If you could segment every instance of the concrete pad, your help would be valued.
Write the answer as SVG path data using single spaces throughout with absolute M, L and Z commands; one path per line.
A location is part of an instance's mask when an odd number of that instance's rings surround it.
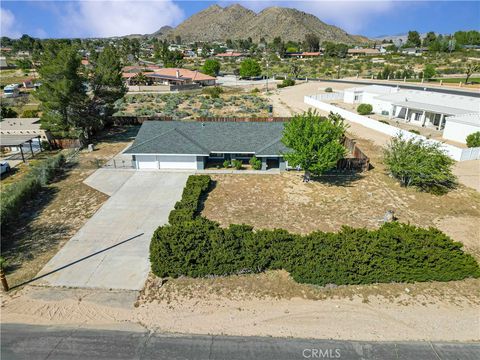
M 94 173 L 84 180 L 85 184 L 93 188 L 110 196 L 120 188 L 135 172 L 135 170 L 121 169 L 117 169 L 101 168 L 94 172 Z
M 168 216 L 174 205 L 180 198 L 189 173 L 141 172 L 130 172 L 126 174 L 119 170 L 100 171 L 96 181 L 104 179 L 107 184 L 104 188 L 114 189 L 115 184 L 123 183 L 94 215 L 47 264 L 39 274 L 39 276 L 78 261 L 39 280 L 39 284 L 49 286 L 64 286 L 69 287 L 141 290 L 150 270 L 149 255 L 149 247 L 151 236 L 157 227 L 168 223 Z M 118 175 L 122 179 L 108 180 Z

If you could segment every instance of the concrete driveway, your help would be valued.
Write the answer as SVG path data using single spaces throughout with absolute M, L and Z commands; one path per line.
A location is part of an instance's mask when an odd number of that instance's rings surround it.
M 38 275 L 43 275 L 60 268 L 63 268 L 39 280 L 40 285 L 116 289 L 140 290 L 143 286 L 150 269 L 149 256 L 149 246 L 151 237 L 156 228 L 168 222 L 168 216 L 175 203 L 179 200 L 189 174 L 185 173 L 145 172 L 134 172 L 126 176 L 121 171 L 118 175 L 122 180 L 117 183 L 119 187 L 116 191 L 111 189 L 111 183 L 106 187 L 113 192 L 110 198 L 78 232 L 47 264 Z M 101 174 L 96 174 L 97 187 L 102 187 L 97 182 L 117 176 L 115 170 L 106 171 L 100 168 Z

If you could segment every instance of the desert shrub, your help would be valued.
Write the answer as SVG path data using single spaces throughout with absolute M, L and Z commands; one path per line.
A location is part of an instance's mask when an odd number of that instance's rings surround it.
M 409 132 L 419 135 L 420 135 L 420 132 L 418 130 L 414 129 L 410 129 Z
M 389 122 L 385 120 L 377 120 L 381 123 L 383 123 L 389 125 Z
M 38 116 L 39 110 L 29 109 L 25 109 L 22 113 L 22 118 L 34 118 Z
M 466 143 L 469 148 L 472 147 L 480 147 L 480 131 L 478 131 L 468 135 L 466 138 Z
M 242 169 L 243 165 L 242 161 L 237 159 L 233 159 L 235 160 L 231 160 L 233 161 L 231 162 L 233 167 L 237 170 L 238 170 Z
M 224 168 L 228 168 L 231 167 L 231 163 L 230 160 L 224 160 L 223 165 Z
M 260 170 L 262 166 L 262 161 L 254 156 L 253 157 L 249 159 L 249 163 L 255 171 L 256 170 Z
M 260 92 L 261 91 L 257 88 L 255 88 L 251 90 L 252 95 L 253 94 L 256 94 Z
M 282 83 L 278 84 L 277 83 L 277 88 L 282 88 L 295 85 L 295 81 L 296 80 L 287 78 L 282 81 Z
M 34 166 L 28 174 L 18 181 L 13 183 L 1 192 L 0 210 L 0 220 L 1 230 L 4 231 L 13 224 L 15 220 L 20 213 L 23 206 L 27 201 L 31 200 L 38 191 L 44 186 L 53 180 L 56 174 L 60 172 L 65 162 L 64 154 L 60 153 L 45 160 Z
M 372 105 L 368 104 L 359 104 L 357 108 L 357 112 L 361 115 L 367 115 L 371 113 L 373 109 Z
M 203 89 L 203 93 L 209 95 L 211 98 L 216 99 L 214 98 L 219 98 L 222 93 L 224 92 L 222 88 L 219 86 L 214 86 L 212 87 L 207 87 Z
M 455 187 L 456 179 L 452 172 L 453 160 L 445 154 L 441 147 L 441 143 L 430 143 L 421 139 L 414 139 L 406 140 L 401 135 L 392 139 L 390 143 L 384 150 L 384 162 L 388 171 L 394 178 L 398 179 L 404 187 L 414 186 L 423 191 L 439 194 L 445 193 L 451 188 Z
M 316 232 L 306 235 L 292 234 L 282 229 L 254 231 L 250 225 L 231 225 L 224 229 L 217 223 L 197 215 L 199 201 L 208 187 L 209 180 L 190 180 L 198 176 L 191 176 L 187 183 L 189 190 L 184 192 L 186 207 L 182 207 L 188 214 L 184 219 L 158 228 L 153 235 L 150 247 L 150 258 L 153 273 L 161 277 L 226 275 L 249 272 L 256 273 L 271 269 L 286 269 L 297 282 L 313 284 L 323 286 L 329 284 L 357 284 L 424 281 L 448 281 L 480 276 L 480 269 L 475 259 L 462 251 L 462 244 L 454 241 L 435 228 L 424 229 L 395 222 L 385 224 L 377 230 L 359 229 L 344 227 L 338 233 Z M 190 198 L 197 195 L 197 202 Z
M 334 90 L 330 87 L 327 87 L 327 89 L 326 87 L 324 91 L 328 93 L 334 92 L 332 91 Z

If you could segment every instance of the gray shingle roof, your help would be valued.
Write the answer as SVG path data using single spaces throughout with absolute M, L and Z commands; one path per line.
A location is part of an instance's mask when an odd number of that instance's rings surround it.
M 254 153 L 258 155 L 279 155 L 289 150 L 281 141 L 284 125 L 280 122 L 209 122 L 165 121 L 145 121 L 142 126 L 133 144 L 125 153 L 130 154 L 186 154 L 207 155 L 212 152 L 223 152 Z

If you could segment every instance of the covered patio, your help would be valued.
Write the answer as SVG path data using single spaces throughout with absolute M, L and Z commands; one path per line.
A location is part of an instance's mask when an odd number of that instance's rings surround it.
M 8 135 L 2 134 L 0 137 L 0 147 L 3 151 L 6 147 L 12 151 L 8 156 L 9 159 L 19 155 L 24 163 L 26 158 L 27 157 L 32 156 L 32 159 L 35 155 L 35 152 L 42 152 L 41 145 L 40 135 L 33 136 L 31 135 Z M 38 145 L 33 146 L 34 139 L 38 139 L 37 141 Z M 24 146 L 27 145 L 27 153 L 24 152 Z
M 393 108 L 392 115 L 393 118 L 401 119 L 406 123 L 410 123 L 417 126 L 433 128 L 437 130 L 442 130 L 445 126 L 446 117 L 448 116 L 465 114 L 465 110 L 444 106 L 432 104 L 410 101 L 404 101 L 402 102 L 396 102 L 392 104 Z

